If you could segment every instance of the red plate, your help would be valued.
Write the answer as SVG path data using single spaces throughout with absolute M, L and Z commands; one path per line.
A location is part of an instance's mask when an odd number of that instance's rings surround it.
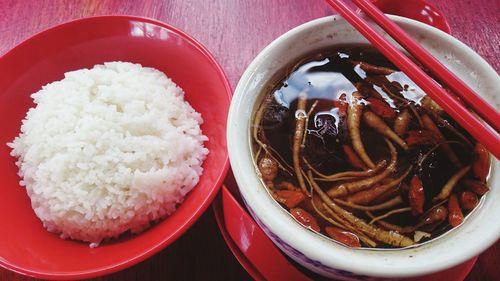
M 300 280 L 306 281 L 311 280 L 325 279 L 311 272 L 305 268 L 289 260 L 272 242 L 249 215 L 246 210 L 238 200 L 239 196 L 233 176 L 229 174 L 222 189 L 222 198 L 216 198 L 212 207 L 216 217 L 219 227 L 228 246 L 245 270 L 256 280 L 271 280 L 275 281 Z M 410 281 L 462 281 L 472 269 L 478 257 L 476 257 L 464 263 L 444 271 L 415 278 L 404 279 Z
M 82 19 L 60 25 L 38 34 L 22 43 L 0 58 L 0 174 L 2 179 L 0 195 L 0 265 L 15 272 L 40 278 L 59 279 L 70 279 L 87 278 L 110 273 L 135 264 L 153 255 L 174 241 L 189 228 L 208 206 L 219 189 L 228 167 L 225 136 L 227 115 L 231 94 L 231 89 L 223 72 L 210 53 L 199 43 L 183 32 L 166 24 L 151 19 L 127 16 L 108 16 Z M 32 210 L 24 188 L 20 187 L 14 158 L 9 156 L 10 150 L 5 144 L 18 135 L 21 122 L 29 107 L 33 106 L 30 94 L 36 92 L 45 84 L 63 78 L 64 72 L 92 66 L 99 63 L 118 60 L 133 62 L 158 69 L 164 72 L 186 92 L 186 99 L 202 116 L 205 122 L 202 126 L 203 133 L 210 138 L 205 145 L 211 151 L 203 165 L 204 171 L 199 183 L 187 197 L 174 214 L 140 235 L 120 238 L 91 250 L 87 244 L 62 239 L 46 231 Z
M 442 13 L 442 12 L 424 0 L 407 0 L 403 1 L 397 0 L 371 0 L 379 9 L 385 13 L 390 14 L 401 16 L 419 21 L 439 29 L 449 34 L 451 30 L 446 18 Z

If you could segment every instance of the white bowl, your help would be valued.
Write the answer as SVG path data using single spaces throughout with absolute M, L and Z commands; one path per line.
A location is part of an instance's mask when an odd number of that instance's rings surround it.
M 227 131 L 228 147 L 231 165 L 243 198 L 251 214 L 275 244 L 296 261 L 307 268 L 324 276 L 346 280 L 359 279 L 368 280 L 382 278 L 401 278 L 428 274 L 446 269 L 470 259 L 491 246 L 500 236 L 500 193 L 499 161 L 495 159 L 492 164 L 492 172 L 488 182 L 492 188 L 482 201 L 482 205 L 468 216 L 464 223 L 452 231 L 430 242 L 410 249 L 376 250 L 348 248 L 333 242 L 302 227 L 269 195 L 256 174 L 252 158 L 250 131 L 250 124 L 255 107 L 261 102 L 263 89 L 277 72 L 312 51 L 330 46 L 345 44 L 360 44 L 368 42 L 344 20 L 338 16 L 331 16 L 311 21 L 293 29 L 281 36 L 264 49 L 249 66 L 240 80 L 232 100 L 229 114 Z M 406 18 L 391 16 L 393 20 L 476 91 L 498 109 L 500 101 L 497 88 L 500 84 L 500 79 L 496 73 L 483 59 L 464 44 L 442 31 Z

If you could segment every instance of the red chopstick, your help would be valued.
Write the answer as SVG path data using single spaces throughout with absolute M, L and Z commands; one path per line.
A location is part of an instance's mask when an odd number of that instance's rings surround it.
M 431 78 L 405 55 L 398 49 L 392 45 L 382 36 L 373 29 L 366 21 L 350 8 L 341 0 L 325 0 L 339 13 L 397 67 L 407 75 L 411 79 L 447 112 L 453 118 L 474 137 L 480 142 L 498 159 L 500 159 L 500 136 L 480 121 L 467 109 L 453 97 L 448 94 L 438 83 Z M 493 123 L 498 122 L 498 120 L 493 120 Z
M 467 102 L 468 105 L 483 119 L 498 132 L 500 129 L 500 113 L 478 95 L 454 74 L 447 69 L 444 65 L 435 58 L 397 25 L 393 22 L 376 7 L 371 1 L 363 0 L 352 0 L 358 7 L 389 34 L 394 39 L 414 57 L 427 68 L 429 69 L 431 73 L 439 79 L 458 96 Z

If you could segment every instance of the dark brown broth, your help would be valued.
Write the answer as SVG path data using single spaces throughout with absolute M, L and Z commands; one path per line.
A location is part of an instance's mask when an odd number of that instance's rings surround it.
M 340 110 L 335 103 L 343 95 L 351 96 L 353 92 L 358 91 L 362 93 L 365 105 L 369 103 L 366 99 L 375 97 L 386 103 L 397 114 L 407 107 L 404 100 L 413 106 L 419 114 L 430 114 L 420 105 L 425 96 L 424 92 L 409 79 L 403 72 L 397 71 L 388 75 L 375 75 L 363 71 L 360 66 L 351 61 L 360 61 L 379 66 L 396 69 L 387 59 L 371 47 L 359 46 L 342 46 L 336 49 L 326 50 L 307 57 L 280 81 L 267 95 L 271 95 L 270 102 L 266 105 L 259 131 L 264 140 L 289 166 L 293 166 L 292 146 L 296 120 L 297 98 L 302 91 L 307 93 L 307 112 L 314 103 L 315 107 L 308 120 L 305 143 L 300 155 L 318 171 L 327 175 L 345 171 L 361 170 L 348 162 L 343 149 L 344 144 L 352 147 L 346 123 L 346 117 L 341 115 Z M 441 190 L 443 186 L 458 169 L 452 165 L 441 147 L 429 154 L 421 168 L 417 168 L 416 163 L 433 147 L 428 145 L 416 146 L 407 151 L 396 145 L 398 154 L 397 169 L 390 177 L 397 178 L 411 166 L 412 170 L 400 185 L 398 193 L 403 197 L 405 202 L 397 208 L 408 206 L 408 186 L 413 175 L 417 175 L 423 183 L 425 194 L 425 212 L 436 205 L 432 200 Z M 382 136 L 361 122 L 361 136 L 367 153 L 375 163 L 385 159 L 389 162 L 389 150 Z M 471 148 L 453 133 L 441 128 L 448 142 L 464 165 L 472 163 Z M 391 216 L 385 221 L 402 226 L 411 226 L 417 224 L 420 218 L 409 212 Z M 445 220 L 442 224 L 418 229 L 431 233 L 433 239 L 451 228 Z M 296 175 L 292 175 L 280 169 L 274 182 L 278 185 L 284 180 L 298 187 Z M 298 206 L 315 215 L 324 235 L 323 229 L 329 223 L 316 214 L 308 198 Z M 443 113 L 441 117 L 446 120 L 468 139 L 474 145 L 474 140 Z M 408 131 L 422 129 L 413 115 Z M 338 183 L 318 182 L 322 189 L 326 191 Z M 349 210 L 366 221 L 371 221 L 365 212 Z M 383 84 L 400 98 L 393 97 L 381 88 Z M 394 124 L 394 118 L 384 118 L 385 123 L 392 128 Z M 374 216 L 386 213 L 387 210 L 373 212 Z M 301 166 L 306 172 L 309 167 L 302 162 Z M 464 189 L 458 185 L 454 192 Z M 382 203 L 375 200 L 371 204 Z M 361 91 L 357 88 L 370 89 Z M 470 172 L 465 177 L 472 177 Z M 390 247 L 383 244 L 379 247 Z

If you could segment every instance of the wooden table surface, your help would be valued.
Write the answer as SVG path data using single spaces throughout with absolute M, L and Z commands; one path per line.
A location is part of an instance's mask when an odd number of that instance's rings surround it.
M 57 1 L 33 0 L 18 1 L 0 0 L 0 56 L 17 44 L 38 32 L 69 20 L 96 15 L 126 14 L 150 17 L 163 21 L 184 30 L 205 45 L 214 55 L 225 71 L 234 89 L 243 71 L 260 50 L 278 36 L 293 27 L 310 20 L 332 14 L 332 10 L 320 0 L 162 0 L 150 1 L 116 0 Z M 95 280 L 249 280 L 250 278 L 232 255 L 221 236 L 210 208 L 190 230 L 173 244 L 153 257 L 130 268 Z M 500 0 L 429 0 L 447 16 L 452 29 L 452 35 L 464 42 L 487 60 L 498 72 L 500 68 L 500 22 L 498 16 L 500 12 Z M 465 280 L 476 281 L 500 280 L 500 242 L 497 243 L 480 256 L 473 270 Z M 0 280 L 37 280 L 0 269 Z

